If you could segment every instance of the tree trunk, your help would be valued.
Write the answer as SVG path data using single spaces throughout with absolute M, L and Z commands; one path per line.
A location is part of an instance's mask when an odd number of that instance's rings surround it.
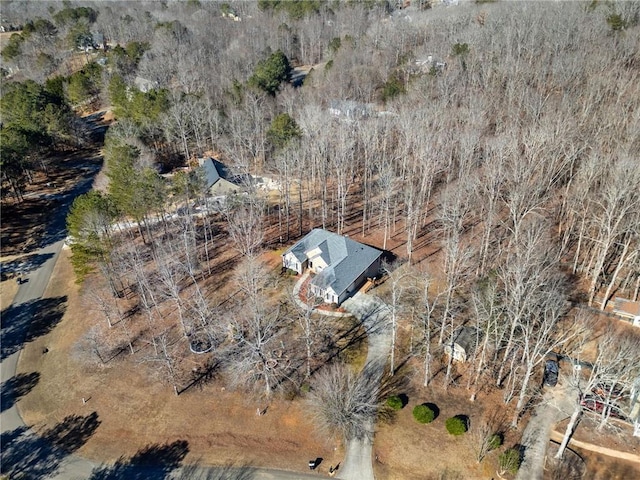
M 601 310 L 604 311 L 609 300 L 613 288 L 620 272 L 626 263 L 634 257 L 638 252 L 637 250 L 633 252 L 627 257 L 627 253 L 631 242 L 631 238 L 630 236 L 625 244 L 623 251 L 619 259 L 618 264 L 612 276 L 602 301 Z
M 526 367 L 525 375 L 521 386 L 518 400 L 512 421 L 512 427 L 516 429 L 520 414 L 524 406 L 524 403 L 528 386 L 533 370 L 534 366 L 528 363 Z
M 554 458 L 558 459 L 562 458 L 565 450 L 580 420 L 582 412 L 582 408 L 579 401 L 571 416 L 568 424 L 562 441 L 556 454 Z

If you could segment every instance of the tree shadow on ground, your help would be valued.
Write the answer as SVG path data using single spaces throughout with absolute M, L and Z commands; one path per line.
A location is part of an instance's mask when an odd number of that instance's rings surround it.
M 67 296 L 55 297 L 35 300 L 8 307 L 2 312 L 0 320 L 2 341 L 1 356 L 2 360 L 21 349 L 24 344 L 50 332 L 61 320 L 66 310 Z
M 0 275 L 2 282 L 20 273 L 29 273 L 39 268 L 49 259 L 53 257 L 54 253 L 47 253 L 45 254 L 32 254 L 13 260 L 0 263 Z
M 11 407 L 22 397 L 30 392 L 39 381 L 41 375 L 37 372 L 32 372 L 28 374 L 18 374 L 4 382 L 0 387 L 0 412 L 3 412 Z
M 177 440 L 172 443 L 163 445 L 159 444 L 150 445 L 137 452 L 134 456 L 128 459 L 121 458 L 113 465 L 99 467 L 93 471 L 90 480 L 117 480 L 121 479 L 134 480 L 157 480 L 170 478 L 173 472 L 179 468 L 181 463 L 189 451 L 188 442 L 184 440 Z
M 2 229 L 0 234 L 3 255 L 24 253 L 26 251 L 45 247 L 65 238 L 66 234 L 66 217 L 73 201 L 78 196 L 91 190 L 93 180 L 100 168 L 97 164 L 95 169 L 77 168 L 69 169 L 70 175 L 73 175 L 72 185 L 55 193 L 42 195 L 42 192 L 36 192 L 40 196 L 24 198 L 22 202 L 3 202 Z M 59 178 L 55 182 L 63 182 L 63 179 Z M 33 187 L 35 192 L 37 187 Z
M 470 419 L 468 415 L 460 414 L 454 416 L 454 418 L 456 418 L 462 422 L 464 422 L 463 423 L 465 427 L 465 431 L 468 431 L 470 428 Z
M 587 470 L 585 461 L 579 454 L 568 448 L 564 452 L 563 459 L 556 459 L 555 456 L 559 448 L 559 444 L 553 442 L 548 446 L 547 455 L 545 461 L 545 477 L 554 480 L 582 480 L 585 476 Z M 617 477 L 620 478 L 633 478 L 633 475 L 628 477 Z
M 0 472 L 12 478 L 31 479 L 39 479 L 44 478 L 56 472 L 61 462 L 69 455 L 84 445 L 93 434 L 100 424 L 97 413 L 94 412 L 86 416 L 71 415 L 52 428 L 40 433 L 34 433 L 25 427 L 21 427 L 12 431 L 2 433 L 0 441 L 2 445 Z
M 215 467 L 199 467 L 197 463 L 181 467 L 173 476 L 173 480 L 251 480 L 255 478 L 257 472 L 256 469 L 250 466 L 235 466 L 231 464 L 225 466 Z

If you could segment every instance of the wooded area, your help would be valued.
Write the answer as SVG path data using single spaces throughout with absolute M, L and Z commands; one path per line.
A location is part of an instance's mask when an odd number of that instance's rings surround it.
M 85 297 L 105 319 L 92 335 L 97 351 L 127 349 L 141 361 L 152 363 L 177 393 L 190 382 L 189 348 L 204 351 L 195 376 L 199 379 L 219 371 L 231 382 L 269 396 L 279 391 L 294 396 L 308 388 L 318 370 L 317 389 L 342 381 L 349 396 L 359 382 L 338 369 L 321 371 L 341 352 L 335 325 L 315 321 L 286 298 L 290 282 L 265 265 L 260 253 L 287 245 L 313 227 L 380 238 L 379 249 L 402 239 L 398 265 L 387 266 L 387 281 L 381 292 L 392 311 L 394 339 L 391 373 L 402 358 L 423 383 L 465 384 L 473 401 L 494 385 L 513 408 L 514 427 L 537 392 L 536 382 L 550 351 L 577 358 L 601 328 L 592 321 L 592 309 L 605 310 L 614 296 L 638 301 L 640 288 L 640 4 L 636 2 L 478 3 L 450 7 L 397 9 L 391 2 L 195 2 L 3 3 L 3 18 L 23 28 L 3 50 L 5 86 L 1 102 L 2 176 L 19 202 L 21 188 L 47 148 L 62 148 L 79 140 L 72 111 L 99 104 L 111 107 L 118 121 L 106 133 L 104 155 L 109 188 L 77 198 L 68 221 L 77 276 L 91 280 Z M 640 376 L 640 336 L 610 332 L 592 357 L 602 368 L 581 392 L 603 382 L 630 389 Z M 241 177 L 267 176 L 277 181 L 278 195 L 264 195 L 250 180 L 214 214 L 199 171 L 177 171 L 206 155 L 214 155 Z M 441 353 L 461 326 L 477 326 L 476 348 L 463 367 Z M 292 82 L 297 66 L 310 70 L 302 82 Z M 604 354 L 624 344 L 625 359 Z M 334 426 L 348 435 L 354 424 Z M 82 68 L 69 67 L 80 55 Z

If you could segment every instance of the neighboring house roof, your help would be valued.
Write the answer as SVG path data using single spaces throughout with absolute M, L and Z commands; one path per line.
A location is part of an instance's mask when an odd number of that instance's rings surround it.
M 283 254 L 291 253 L 302 263 L 308 259 L 307 252 L 316 249 L 320 250 L 320 256 L 328 266 L 315 276 L 312 282 L 316 286 L 324 288 L 330 287 L 338 296 L 345 292 L 358 278 L 365 271 L 382 255 L 382 251 L 378 250 L 345 237 L 322 229 L 314 229 Z
M 635 318 L 640 317 L 640 301 L 635 302 L 630 300 L 625 299 L 616 297 L 614 300 L 613 312 L 618 315 L 629 318 Z
M 360 118 L 370 116 L 375 113 L 375 104 L 366 104 L 348 100 L 332 100 L 329 104 L 329 112 L 336 116 L 343 116 L 350 119 Z
M 227 180 L 232 183 L 235 183 L 233 177 L 226 166 L 214 159 L 210 158 L 204 158 L 198 160 L 205 173 L 206 185 L 207 191 L 221 179 Z

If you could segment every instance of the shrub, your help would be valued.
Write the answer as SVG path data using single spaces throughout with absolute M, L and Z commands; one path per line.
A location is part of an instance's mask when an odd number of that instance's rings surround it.
M 502 445 L 503 439 L 501 434 L 492 434 L 488 441 L 488 444 L 489 450 L 494 450 L 498 448 Z
M 399 396 L 395 395 L 388 397 L 386 402 L 389 407 L 393 410 L 400 410 L 403 408 L 404 404 L 402 400 Z
M 461 417 L 455 416 L 447 419 L 445 424 L 447 430 L 450 434 L 458 436 L 463 434 L 467 431 L 467 427 L 466 423 Z
M 420 423 L 426 424 L 432 422 L 435 417 L 434 411 L 425 404 L 415 406 L 413 410 L 413 415 L 416 420 Z
M 500 473 L 503 474 L 507 472 L 514 474 L 516 473 L 520 465 L 520 455 L 517 449 L 513 449 L 507 450 L 499 456 L 499 461 Z

